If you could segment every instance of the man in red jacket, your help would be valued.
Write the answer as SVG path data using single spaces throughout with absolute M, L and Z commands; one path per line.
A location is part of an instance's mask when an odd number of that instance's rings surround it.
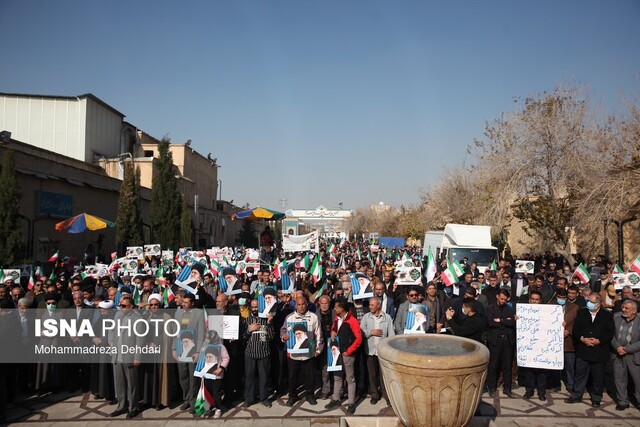
M 349 311 L 347 299 L 341 298 L 337 298 L 334 304 L 335 319 L 331 329 L 331 335 L 332 339 L 338 338 L 340 351 L 342 355 L 342 371 L 334 372 L 334 384 L 332 400 L 324 408 L 331 409 L 339 406 L 342 392 L 343 380 L 346 376 L 348 396 L 346 403 L 348 415 L 354 414 L 355 410 L 356 396 L 355 367 L 355 352 L 362 343 L 362 336 L 359 322 Z

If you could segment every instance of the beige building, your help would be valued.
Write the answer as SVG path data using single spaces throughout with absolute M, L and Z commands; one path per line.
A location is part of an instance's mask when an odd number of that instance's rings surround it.
M 118 199 L 125 162 L 133 161 L 141 172 L 141 205 L 146 243 L 153 243 L 153 225 L 148 221 L 153 178 L 158 154 L 158 140 L 124 120 L 124 115 L 91 94 L 68 97 L 0 93 L 0 129 L 10 136 L 0 150 L 11 149 L 15 152 L 17 172 L 22 194 L 21 213 L 24 218 L 25 242 L 29 240 L 27 257 L 42 261 L 46 259 L 58 249 L 64 254 L 81 257 L 89 243 L 101 246 L 103 253 L 108 254 L 115 250 L 115 230 L 85 233 L 81 235 L 64 235 L 54 230 L 55 223 L 74 215 L 85 212 L 116 222 Z M 191 213 L 194 233 L 194 247 L 201 248 L 216 246 L 234 245 L 243 221 L 231 221 L 231 215 L 239 209 L 233 205 L 217 199 L 219 166 L 216 159 L 198 153 L 187 144 L 170 144 L 180 191 Z

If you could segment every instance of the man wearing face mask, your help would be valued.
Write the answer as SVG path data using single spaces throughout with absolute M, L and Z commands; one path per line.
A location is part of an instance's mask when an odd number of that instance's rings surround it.
M 564 315 L 564 367 L 562 371 L 552 371 L 552 384 L 555 393 L 560 391 L 561 378 L 564 383 L 566 388 L 569 393 L 573 390 L 575 371 L 575 346 L 573 336 L 573 330 L 576 318 L 578 314 L 579 308 L 577 304 L 567 304 L 567 290 L 563 288 L 557 288 L 555 299 L 552 303 L 562 306 Z
M 612 313 L 601 308 L 601 298 L 599 294 L 593 293 L 589 297 L 585 310 L 580 310 L 577 316 L 573 331 L 576 348 L 576 370 L 573 390 L 569 398 L 565 399 L 565 403 L 576 403 L 581 402 L 589 377 L 592 379 L 592 385 L 590 390 L 592 406 L 599 407 L 601 402 L 604 388 L 605 367 L 609 357 L 609 346 L 614 336 L 615 328 Z
M 478 309 L 479 303 L 472 297 L 465 297 L 462 301 L 462 313 L 465 317 L 461 318 L 455 315 L 455 310 L 451 307 L 445 312 L 446 318 L 446 327 L 451 328 L 454 335 L 468 338 L 483 343 L 483 335 L 486 328 L 486 321 L 482 316 L 478 315 Z
M 617 392 L 617 403 L 616 410 L 622 411 L 628 408 L 630 404 L 627 388 L 628 384 L 628 377 L 631 376 L 635 391 L 636 401 L 640 402 L 640 319 L 637 315 L 638 309 L 638 302 L 627 298 L 621 305 L 621 313 L 614 315 L 615 334 L 611 344 L 615 352 L 614 367 L 614 373 Z

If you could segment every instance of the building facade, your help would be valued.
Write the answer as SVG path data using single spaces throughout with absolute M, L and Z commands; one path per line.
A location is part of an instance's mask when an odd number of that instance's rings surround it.
M 115 250 L 115 228 L 81 235 L 62 235 L 54 229 L 55 223 L 84 211 L 114 222 L 117 215 L 118 199 L 125 162 L 133 162 L 141 171 L 141 207 L 146 243 L 153 243 L 153 226 L 148 222 L 153 181 L 158 154 L 158 140 L 124 120 L 124 115 L 92 94 L 68 97 L 0 93 L 0 129 L 10 136 L 8 143 L 1 144 L 0 150 L 12 149 L 15 153 L 16 167 L 22 193 L 21 214 L 24 218 L 24 233 L 28 248 L 27 258 L 43 261 L 58 249 L 63 253 L 81 257 L 89 244 L 99 245 L 102 251 L 109 254 Z M 219 166 L 210 154 L 206 157 L 196 152 L 188 143 L 170 145 L 178 185 L 192 217 L 194 248 L 234 245 L 243 221 L 231 221 L 231 215 L 239 209 L 233 205 L 217 199 Z

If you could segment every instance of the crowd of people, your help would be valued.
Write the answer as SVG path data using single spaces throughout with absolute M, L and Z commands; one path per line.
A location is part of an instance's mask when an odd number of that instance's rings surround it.
M 358 400 L 369 397 L 372 404 L 390 404 L 378 363 L 377 346 L 384 338 L 404 333 L 451 334 L 476 340 L 488 346 L 490 358 L 485 390 L 493 398 L 501 384 L 504 397 L 514 398 L 513 388 L 525 387 L 524 398 L 546 400 L 548 388 L 559 391 L 563 385 L 570 394 L 567 403 L 580 402 L 587 390 L 594 408 L 599 406 L 605 389 L 615 397 L 618 411 L 638 404 L 640 381 L 640 325 L 637 290 L 627 286 L 618 292 L 610 279 L 614 265 L 600 256 L 588 262 L 593 278 L 585 283 L 564 258 L 549 253 L 526 257 L 535 262 L 535 274 L 515 273 L 515 260 L 508 255 L 492 268 L 480 269 L 473 260 L 458 260 L 463 270 L 457 282 L 447 286 L 440 276 L 447 262 L 438 263 L 436 276 L 428 282 L 423 274 L 414 285 L 399 285 L 396 279 L 397 261 L 404 260 L 425 272 L 426 262 L 415 247 L 372 252 L 367 242 L 323 242 L 316 256 L 319 267 L 312 272 L 303 260 L 307 254 L 269 250 L 270 262 L 239 271 L 231 265 L 223 265 L 217 275 L 209 259 L 159 271 L 117 272 L 99 277 L 83 277 L 57 265 L 52 275 L 36 279 L 31 290 L 10 280 L 0 285 L 0 319 L 15 319 L 15 323 L 0 321 L 0 328 L 21 328 L 23 340 L 30 339 L 33 317 L 56 317 L 59 310 L 68 308 L 77 319 L 134 318 L 176 319 L 183 330 L 178 339 L 166 337 L 131 343 L 162 348 L 154 363 L 143 362 L 135 355 L 124 355 L 84 364 L 56 364 L 48 363 L 9 365 L 0 371 L 0 410 L 15 391 L 42 394 L 64 390 L 89 392 L 115 406 L 111 416 L 133 418 L 144 410 L 160 410 L 178 401 L 181 410 L 216 419 L 234 405 L 270 407 L 275 399 L 286 397 L 285 404 L 291 406 L 301 399 L 314 406 L 322 399 L 326 410 L 344 405 L 348 414 L 355 414 Z M 516 367 L 516 304 L 560 304 L 564 313 L 564 369 L 558 370 Z M 224 331 L 206 324 L 209 315 L 238 316 L 238 338 L 225 336 Z M 107 340 L 89 340 L 85 345 L 112 346 L 131 338 L 116 336 Z M 190 267 L 189 287 L 180 278 L 180 267 Z M 525 291 L 515 296 L 524 281 Z M 264 301 L 271 298 L 274 302 L 264 307 Z

